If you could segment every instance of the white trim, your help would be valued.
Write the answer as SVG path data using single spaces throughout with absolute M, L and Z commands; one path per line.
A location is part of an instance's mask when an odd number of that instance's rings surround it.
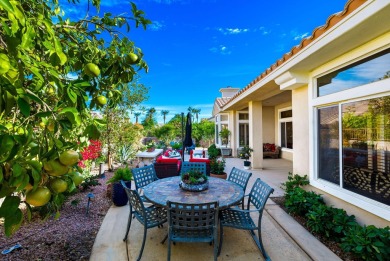
M 310 185 L 330 194 L 347 202 L 351 204 L 374 214 L 389 221 L 390 221 L 390 207 L 384 204 L 371 199 L 352 192 L 348 190 L 342 188 L 334 184 L 321 179 L 315 180 L 310 177 Z
M 237 148 L 242 148 L 242 147 L 239 142 L 240 133 L 240 129 L 239 127 L 240 123 L 247 123 L 248 125 L 248 146 L 249 144 L 249 130 L 250 126 L 249 117 L 249 111 L 247 110 L 243 111 L 237 111 L 236 114 L 236 121 L 237 123 L 235 127 L 236 131 L 236 140 Z M 239 118 L 239 114 L 247 114 L 248 116 L 248 120 L 240 120 Z

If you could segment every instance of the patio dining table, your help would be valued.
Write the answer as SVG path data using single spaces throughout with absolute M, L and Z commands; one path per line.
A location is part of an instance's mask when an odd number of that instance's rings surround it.
M 197 192 L 183 190 L 179 186 L 181 176 L 172 177 L 158 180 L 151 183 L 143 188 L 144 195 L 148 200 L 157 205 L 164 207 L 166 207 L 167 200 L 175 202 L 186 203 L 205 203 L 215 201 L 219 201 L 219 208 L 224 209 L 237 204 L 244 196 L 244 191 L 240 186 L 233 182 L 218 178 L 209 177 L 209 188 L 206 190 Z

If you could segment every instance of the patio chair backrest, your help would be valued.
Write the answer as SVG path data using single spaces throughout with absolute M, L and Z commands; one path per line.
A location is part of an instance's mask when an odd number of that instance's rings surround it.
M 154 165 L 150 165 L 139 168 L 133 168 L 132 171 L 134 181 L 136 189 L 137 190 L 157 180 L 156 171 L 155 173 Z
M 253 174 L 244 170 L 241 170 L 235 167 L 233 167 L 228 177 L 228 181 L 231 181 L 237 184 L 243 188 L 244 192 L 245 192 L 247 185 L 249 180 L 252 175 Z
M 267 200 L 271 193 L 273 193 L 274 189 L 264 182 L 259 178 L 258 177 L 254 184 L 249 195 L 248 208 L 249 210 L 249 206 L 251 202 L 258 210 L 260 210 L 260 217 Z
M 136 190 L 130 190 L 122 180 L 121 183 L 126 193 L 129 200 L 130 210 L 131 212 L 135 212 L 139 217 L 142 217 L 144 214 L 145 208 L 141 198 L 139 194 Z
M 217 228 L 218 222 L 219 205 L 218 201 L 206 203 L 198 204 L 189 204 L 167 201 L 168 211 L 168 220 L 170 228 L 177 230 L 182 230 L 185 235 L 186 231 L 190 236 L 193 233 L 190 231 L 213 230 Z
M 184 161 L 182 164 L 180 172 L 180 175 L 189 171 L 198 171 L 203 173 L 207 175 L 206 167 L 206 163 L 204 162 L 188 162 Z

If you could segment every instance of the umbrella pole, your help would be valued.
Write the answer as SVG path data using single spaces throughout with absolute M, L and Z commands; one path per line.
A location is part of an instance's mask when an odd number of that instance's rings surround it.
M 181 116 L 181 132 L 182 148 L 182 162 L 184 162 L 184 114 L 182 111 Z

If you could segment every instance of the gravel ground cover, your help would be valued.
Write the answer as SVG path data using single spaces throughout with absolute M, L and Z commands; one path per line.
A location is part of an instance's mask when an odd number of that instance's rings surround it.
M 61 214 L 58 219 L 50 218 L 43 221 L 37 216 L 33 216 L 32 221 L 23 223 L 20 229 L 10 238 L 5 237 L 2 221 L 0 221 L 0 252 L 11 247 L 18 243 L 23 247 L 5 255 L 0 253 L 0 260 L 89 260 L 94 241 L 105 215 L 112 204 L 111 198 L 107 197 L 107 187 L 106 183 L 107 179 L 111 177 L 113 173 L 107 171 L 104 179 L 98 179 L 100 185 L 91 187 L 85 190 L 68 197 L 60 212 Z M 90 202 L 89 210 L 87 214 L 88 193 L 93 193 L 94 197 Z

